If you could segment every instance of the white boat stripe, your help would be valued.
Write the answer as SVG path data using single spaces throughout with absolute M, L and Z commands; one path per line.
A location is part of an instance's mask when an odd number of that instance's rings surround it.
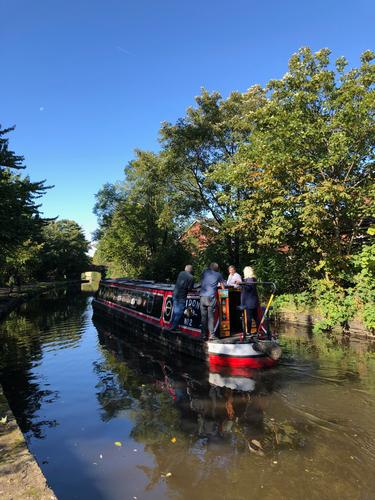
M 231 389 L 239 390 L 249 392 L 255 390 L 255 382 L 253 379 L 245 377 L 237 377 L 223 376 L 217 373 L 209 373 L 209 383 L 216 386 L 223 387 L 227 387 Z
M 236 356 L 263 356 L 263 353 L 255 350 L 252 346 L 252 344 L 240 343 L 232 344 L 226 343 L 208 342 L 208 350 L 209 354 L 225 355 Z

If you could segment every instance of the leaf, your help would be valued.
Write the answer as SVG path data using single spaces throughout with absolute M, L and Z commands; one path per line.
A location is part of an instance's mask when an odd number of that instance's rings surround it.
M 7 418 L 8 418 L 6 414 L 5 416 L 0 419 L 0 423 L 2 424 L 6 424 L 7 422 Z
M 257 447 L 252 446 L 250 442 L 248 442 L 248 447 L 250 452 L 258 455 L 259 456 L 264 456 L 264 452 L 262 451 L 261 447 L 258 447 L 258 445 L 256 445 Z M 256 442 L 258 441 L 254 440 L 251 442 L 256 441 Z M 259 444 L 260 446 L 260 443 Z
M 170 441 L 173 443 L 176 443 L 177 440 L 176 437 L 172 437 Z

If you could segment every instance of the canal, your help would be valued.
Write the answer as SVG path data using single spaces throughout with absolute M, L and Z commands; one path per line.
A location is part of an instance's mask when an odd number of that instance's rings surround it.
M 295 328 L 284 329 L 281 339 L 285 355 L 277 369 L 250 373 L 245 377 L 211 373 L 191 359 L 175 356 L 136 341 L 128 342 L 124 334 L 92 318 L 91 295 L 75 291 L 61 291 L 23 306 L 0 325 L 0 375 L 4 390 L 30 449 L 59 499 L 206 499 L 367 499 L 375 497 L 375 358 L 368 343 L 352 342 L 350 346 L 334 339 L 315 338 Z

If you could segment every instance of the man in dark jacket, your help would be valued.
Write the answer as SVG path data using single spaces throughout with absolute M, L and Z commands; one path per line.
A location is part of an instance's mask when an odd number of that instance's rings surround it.
M 225 280 L 219 271 L 219 267 L 217 263 L 211 263 L 209 269 L 207 269 L 203 272 L 201 281 L 200 300 L 202 331 L 202 338 L 206 339 L 208 333 L 209 340 L 213 340 L 216 338 L 215 334 L 214 315 L 217 303 L 217 289 L 219 284 L 223 289 Z
M 186 265 L 185 270 L 180 272 L 177 278 L 173 295 L 173 312 L 171 329 L 173 330 L 176 329 L 184 312 L 188 293 L 194 286 L 194 279 L 192 275 L 193 268 L 192 265 Z
M 247 265 L 244 269 L 244 279 L 242 283 L 241 290 L 241 304 L 246 311 L 247 323 L 247 330 L 250 335 L 251 333 L 252 319 L 254 319 L 256 324 L 257 331 L 259 326 L 260 320 L 258 315 L 259 301 L 258 293 L 257 291 L 255 274 L 253 268 Z

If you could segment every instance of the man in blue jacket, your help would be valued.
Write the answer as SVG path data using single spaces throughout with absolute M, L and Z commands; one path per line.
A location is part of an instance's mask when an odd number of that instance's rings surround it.
M 171 331 L 176 329 L 184 313 L 186 302 L 187 297 L 189 290 L 193 289 L 194 283 L 194 279 L 192 273 L 193 269 L 192 265 L 186 265 L 185 270 L 180 272 L 177 279 L 174 290 L 173 295 L 173 315 L 172 320 Z
M 211 263 L 208 269 L 203 272 L 201 280 L 200 300 L 201 318 L 201 324 L 202 338 L 206 339 L 208 333 L 208 339 L 212 340 L 216 339 L 215 331 L 214 316 L 217 303 L 217 289 L 219 284 L 223 290 L 225 281 L 219 270 L 219 267 L 217 263 Z

